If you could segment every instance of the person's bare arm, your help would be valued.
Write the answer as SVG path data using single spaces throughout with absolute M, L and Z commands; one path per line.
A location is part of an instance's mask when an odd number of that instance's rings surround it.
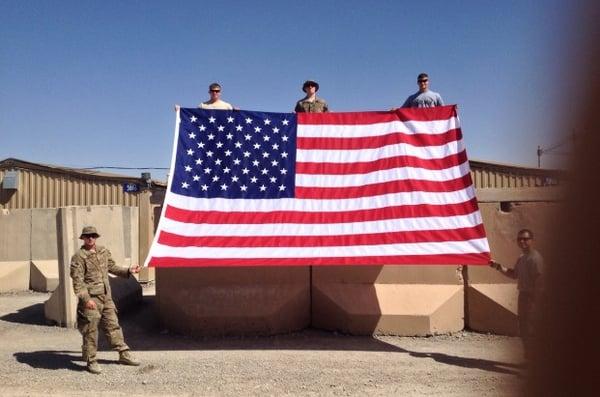
M 517 275 L 514 269 L 508 268 L 495 261 L 492 258 L 489 263 L 491 267 L 495 269 L 512 279 L 517 279 Z

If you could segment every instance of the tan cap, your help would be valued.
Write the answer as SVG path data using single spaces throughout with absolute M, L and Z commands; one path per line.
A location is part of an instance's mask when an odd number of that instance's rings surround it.
M 82 230 L 81 234 L 79 238 L 82 239 L 86 235 L 92 235 L 96 237 L 96 238 L 100 237 L 100 236 L 94 226 L 85 226 Z

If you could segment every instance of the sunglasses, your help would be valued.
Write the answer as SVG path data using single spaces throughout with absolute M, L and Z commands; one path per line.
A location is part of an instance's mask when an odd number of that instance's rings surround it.
M 423 80 L 418 80 L 419 83 L 428 82 L 428 79 L 421 79 Z
M 210 92 L 219 92 L 222 90 L 210 90 Z

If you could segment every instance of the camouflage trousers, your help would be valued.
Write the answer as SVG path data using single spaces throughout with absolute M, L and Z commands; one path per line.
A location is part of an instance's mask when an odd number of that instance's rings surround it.
M 120 351 L 129 350 L 129 348 L 125 343 L 123 333 L 118 321 L 117 310 L 115 305 L 111 297 L 106 295 L 101 295 L 90 298 L 96 303 L 97 309 L 89 309 L 85 308 L 84 304 L 79 304 L 77 312 L 77 322 L 78 328 L 83 338 L 82 351 L 83 359 L 89 362 L 95 361 L 96 357 L 98 342 L 98 328 L 101 327 L 111 346 L 115 350 Z

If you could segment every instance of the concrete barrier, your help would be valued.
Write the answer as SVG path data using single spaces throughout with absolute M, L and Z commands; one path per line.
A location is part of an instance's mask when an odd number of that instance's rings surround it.
M 313 327 L 359 335 L 383 334 L 402 335 L 428 335 L 458 331 L 464 328 L 464 314 L 463 283 L 460 269 L 455 266 L 380 266 L 358 267 L 340 266 L 342 267 L 314 267 L 312 278 L 312 323 Z
M 5 262 L 0 262 L 0 292 L 21 291 L 28 290 L 29 286 L 30 272 L 30 266 L 29 261 L 7 261 Z
M 518 295 L 516 284 L 512 283 L 484 284 L 478 283 L 476 284 L 470 284 L 467 290 L 466 302 L 467 300 L 468 325 L 470 329 L 482 332 L 488 332 L 498 334 L 515 336 L 519 334 L 518 323 Z
M 549 236 L 552 232 L 549 227 L 550 220 L 557 215 L 560 208 L 560 203 L 538 202 L 518 203 L 508 202 L 503 205 L 491 202 L 479 204 L 493 259 L 508 267 L 513 267 L 521 252 L 516 243 L 516 236 L 519 230 L 525 228 L 531 229 L 534 233 L 536 246 L 542 255 L 550 251 L 549 242 Z M 469 266 L 465 272 L 466 286 L 465 322 L 468 328 L 477 331 L 508 335 L 518 335 L 517 295 L 516 281 L 510 279 L 489 267 Z
M 31 261 L 30 288 L 35 291 L 46 292 L 50 292 L 55 290 L 59 283 L 58 260 L 35 260 Z
M 31 240 L 31 210 L 5 210 L 0 210 L 0 262 L 29 261 L 31 258 L 30 248 Z M 26 290 L 29 284 L 28 282 Z
M 180 333 L 194 335 L 230 335 L 255 334 L 268 335 L 288 332 L 309 327 L 310 317 L 309 270 L 305 267 L 233 267 L 231 268 L 156 268 L 156 291 L 160 320 L 163 328 Z

